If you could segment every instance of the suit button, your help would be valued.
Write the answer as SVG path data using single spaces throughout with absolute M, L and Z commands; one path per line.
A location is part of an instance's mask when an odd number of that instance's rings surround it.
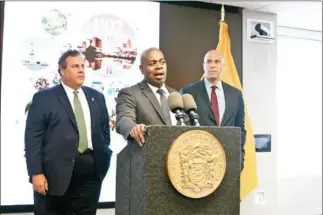
M 72 162 L 75 163 L 75 159 L 73 159 Z

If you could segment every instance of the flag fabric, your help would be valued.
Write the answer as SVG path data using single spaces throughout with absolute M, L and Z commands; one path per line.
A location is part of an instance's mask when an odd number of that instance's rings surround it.
M 251 121 L 250 121 L 245 102 L 245 122 L 246 134 L 245 151 L 245 155 L 244 168 L 241 174 L 240 189 L 240 199 L 243 200 L 246 195 L 256 188 L 258 183 L 256 167 L 256 157 L 254 136 Z M 239 76 L 236 69 L 233 57 L 231 51 L 231 43 L 229 34 L 228 29 L 228 25 L 223 21 L 220 22 L 220 27 L 219 42 L 217 46 L 217 50 L 223 55 L 225 63 L 224 69 L 222 73 L 222 80 L 230 85 L 242 90 Z

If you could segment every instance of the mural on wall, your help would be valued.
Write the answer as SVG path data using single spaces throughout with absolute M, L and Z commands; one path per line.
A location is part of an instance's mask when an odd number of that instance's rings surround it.
M 48 49 L 55 50 L 58 56 L 68 49 L 78 49 L 85 57 L 85 70 L 87 79 L 92 79 L 85 84 L 104 94 L 108 103 L 110 118 L 110 127 L 114 131 L 115 119 L 115 104 L 118 93 L 121 88 L 134 84 L 131 79 L 127 79 L 127 74 L 136 72 L 136 69 L 131 70 L 138 56 L 138 48 L 136 45 L 136 34 L 132 27 L 120 17 L 110 14 L 104 14 L 96 15 L 87 20 L 82 26 L 77 41 L 75 37 L 67 38 L 69 37 L 60 38 L 60 36 L 69 31 L 69 23 L 68 16 L 64 14 L 57 9 L 52 9 L 47 14 L 40 18 L 43 29 L 48 35 L 48 37 L 39 37 L 26 38 L 22 44 L 23 56 L 21 60 L 22 65 L 32 73 L 37 73 L 39 77 L 30 79 L 34 88 L 34 92 L 40 91 L 60 83 L 60 77 L 57 70 L 57 62 L 49 62 L 53 57 L 52 52 L 48 52 Z M 31 102 L 26 103 L 25 113 L 28 112 Z
M 139 57 L 142 51 L 150 47 L 159 47 L 159 3 L 149 2 L 63 2 L 52 4 L 48 2 L 6 2 L 4 24 L 1 95 L 1 108 L 3 113 L 1 117 L 2 130 L 1 141 L 1 147 L 6 153 L 1 154 L 2 163 L 11 165 L 1 165 L 2 183 L 16 183 L 20 192 L 31 194 L 17 196 L 12 194 L 11 190 L 6 188 L 1 190 L 1 195 L 5 196 L 2 205 L 24 205 L 33 203 L 32 188 L 28 182 L 28 174 L 26 168 L 24 152 L 24 135 L 26 119 L 34 94 L 38 92 L 60 84 L 60 75 L 58 71 L 58 61 L 61 54 L 69 49 L 79 50 L 85 57 L 85 85 L 101 92 L 105 97 L 110 118 L 109 122 L 111 138 L 110 147 L 113 153 L 109 172 L 103 182 L 100 198 L 100 202 L 115 202 L 116 156 L 127 144 L 123 137 L 116 133 L 115 127 L 116 113 L 116 99 L 121 89 L 141 81 L 143 77 L 139 69 Z M 17 20 L 17 16 L 25 18 Z M 12 172 L 12 168 L 18 171 Z M 13 182 L 13 178 L 18 180 Z

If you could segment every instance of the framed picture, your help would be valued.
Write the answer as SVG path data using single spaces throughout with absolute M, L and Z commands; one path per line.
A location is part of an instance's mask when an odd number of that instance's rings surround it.
M 254 42 L 267 43 L 273 43 L 275 40 L 275 34 L 274 30 L 275 28 L 274 23 L 270 21 L 260 20 L 251 19 L 247 19 L 247 37 L 248 41 Z
M 256 152 L 271 152 L 271 135 L 269 134 L 258 134 L 254 135 L 255 140 L 255 144 Z

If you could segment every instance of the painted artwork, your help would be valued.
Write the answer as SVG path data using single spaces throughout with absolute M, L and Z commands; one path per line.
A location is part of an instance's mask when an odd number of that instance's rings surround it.
M 26 119 L 32 98 L 35 93 L 54 86 L 60 84 L 60 75 L 58 71 L 58 60 L 61 54 L 70 49 L 78 49 L 85 57 L 85 85 L 102 93 L 105 97 L 110 119 L 111 142 L 110 147 L 113 152 L 110 169 L 103 183 L 99 202 L 115 202 L 116 156 L 127 144 L 121 135 L 117 134 L 115 130 L 116 110 L 116 99 L 121 89 L 141 81 L 143 77 L 139 69 L 140 54 L 146 48 L 159 46 L 159 3 L 153 2 L 63 2 L 52 2 L 6 2 L 5 15 L 2 68 L 1 99 L 1 108 L 2 112 L 1 121 L 2 126 L 1 145 L 2 151 L 7 153 L 1 153 L 2 164 L 12 164 L 9 166 L 1 165 L 2 183 L 17 184 L 16 189 L 23 193 L 30 193 L 25 195 L 13 195 L 11 190 L 4 187 L 1 191 L 3 205 L 24 205 L 33 203 L 32 189 L 28 181 L 24 153 L 24 132 Z M 18 170 L 12 173 L 11 168 Z M 27 183 L 21 182 L 22 177 Z

